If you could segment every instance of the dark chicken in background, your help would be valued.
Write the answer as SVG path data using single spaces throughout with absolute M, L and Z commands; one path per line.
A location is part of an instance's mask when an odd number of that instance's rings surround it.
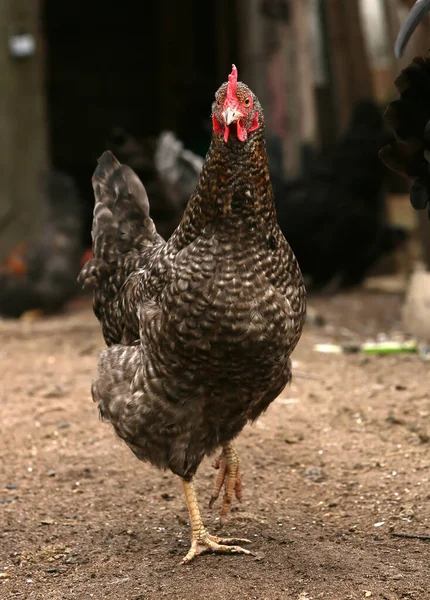
M 400 74 L 395 81 L 395 85 L 400 94 L 399 98 L 389 104 L 384 115 L 387 124 L 391 126 L 395 133 L 397 141 L 384 147 L 380 151 L 380 158 L 387 166 L 398 173 L 407 177 L 412 181 L 410 196 L 412 206 L 417 210 L 427 209 L 430 217 L 430 63 L 429 57 L 416 57 Z M 414 5 L 402 26 L 397 39 L 395 49 L 396 55 L 400 57 L 407 43 L 415 29 L 430 9 L 430 0 L 418 0 Z
M 303 274 L 311 279 L 311 289 L 320 289 L 331 283 L 341 288 L 347 288 L 361 283 L 370 270 L 382 256 L 395 250 L 407 238 L 404 228 L 391 226 L 387 219 L 385 201 L 385 170 L 378 157 L 379 148 L 389 137 L 385 128 L 381 111 L 373 100 L 363 100 L 354 107 L 348 128 L 337 144 L 331 157 L 316 157 L 312 169 L 296 182 L 284 180 L 278 176 L 272 176 L 279 223 L 299 262 Z
M 305 318 L 305 289 L 299 266 L 277 223 L 264 139 L 265 121 L 259 101 L 246 85 L 237 81 L 237 71 L 234 66 L 228 82 L 219 87 L 212 108 L 213 133 L 211 142 L 196 188 L 186 208 L 181 223 L 166 243 L 157 232 L 149 213 L 149 201 L 144 187 L 130 167 L 120 164 L 110 152 L 104 153 L 94 174 L 95 207 L 93 225 L 93 257 L 81 271 L 80 283 L 94 285 L 94 311 L 100 321 L 108 348 L 100 355 L 99 376 L 91 390 L 100 412 L 139 459 L 181 476 L 190 517 L 193 538 L 184 564 L 202 552 L 249 553 L 232 540 L 211 536 L 201 521 L 193 480 L 201 460 L 221 446 L 220 471 L 210 505 L 225 485 L 221 518 L 226 517 L 233 497 L 242 498 L 239 460 L 232 442 L 248 421 L 256 420 L 291 379 L 291 354 L 299 339 Z
M 76 186 L 72 178 L 65 174 L 57 172 L 49 172 L 45 178 L 46 212 L 41 233 L 30 245 L 20 245 L 11 252 L 0 266 L 0 316 L 16 318 L 30 311 L 38 311 L 42 313 L 51 313 L 60 310 L 78 291 L 76 279 L 81 267 L 82 245 L 81 241 L 82 229 L 81 202 Z

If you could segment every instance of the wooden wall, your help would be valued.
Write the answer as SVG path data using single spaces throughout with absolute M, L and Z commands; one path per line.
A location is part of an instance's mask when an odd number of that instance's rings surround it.
M 44 74 L 44 48 L 40 31 L 39 12 L 40 8 L 38 0 L 1 0 L 0 5 L 0 179 L 0 261 L 17 242 L 25 242 L 35 234 L 39 226 L 42 210 L 41 185 L 41 172 L 47 165 L 47 147 Z M 13 58 L 8 51 L 9 36 L 20 32 L 27 32 L 34 36 L 36 43 L 35 54 L 26 58 Z

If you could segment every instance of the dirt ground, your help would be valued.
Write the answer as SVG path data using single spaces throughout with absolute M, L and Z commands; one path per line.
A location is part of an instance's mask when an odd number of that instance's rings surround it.
M 321 354 L 314 350 L 315 343 L 363 340 L 400 329 L 400 296 L 356 292 L 310 302 L 326 320 L 326 326 L 308 325 L 294 357 L 296 378 L 257 423 L 245 430 L 238 440 L 245 488 L 243 505 L 235 505 L 224 534 L 250 538 L 256 557 L 206 555 L 183 567 L 179 564 L 189 545 L 188 517 L 179 482 L 174 476 L 140 463 L 99 419 L 90 395 L 90 385 L 102 340 L 97 323 L 88 306 L 77 305 L 63 317 L 28 323 L 0 323 L 2 383 L 0 433 L 0 599 L 91 600 L 202 600 L 265 600 L 430 599 L 428 540 L 395 536 L 399 534 L 430 536 L 430 382 L 429 365 L 415 355 L 373 357 Z M 207 458 L 197 475 L 197 487 L 206 524 L 212 533 L 217 531 L 217 511 L 206 508 L 216 473 Z

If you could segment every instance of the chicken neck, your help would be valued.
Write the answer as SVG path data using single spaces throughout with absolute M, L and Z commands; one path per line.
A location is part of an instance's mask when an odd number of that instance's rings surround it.
M 245 222 L 252 227 L 263 227 L 267 230 L 273 230 L 278 228 L 272 188 L 270 181 L 265 141 L 263 135 L 264 131 L 263 128 L 251 133 L 244 143 L 232 137 L 227 144 L 219 135 L 214 134 L 196 189 L 188 204 L 181 222 L 168 243 L 180 250 L 196 238 L 207 226 L 221 222 L 226 225 L 235 221 Z

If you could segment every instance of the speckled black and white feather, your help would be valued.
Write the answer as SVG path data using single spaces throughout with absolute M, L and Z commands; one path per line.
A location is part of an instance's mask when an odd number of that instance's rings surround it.
M 111 154 L 103 154 L 93 179 L 96 201 L 94 216 L 94 257 L 82 272 L 81 281 L 95 284 L 95 311 L 101 322 L 108 348 L 101 353 L 98 378 L 93 385 L 92 392 L 103 416 L 139 458 L 187 478 L 193 475 L 203 457 L 235 437 L 249 420 L 256 419 L 279 394 L 291 378 L 290 355 L 300 336 L 305 316 L 305 289 L 298 264 L 277 223 L 265 147 L 263 114 L 255 96 L 261 126 L 241 142 L 232 135 L 227 143 L 215 132 L 196 189 L 190 200 L 181 223 L 167 243 L 157 235 L 150 219 L 146 194 L 131 169 L 120 166 Z

